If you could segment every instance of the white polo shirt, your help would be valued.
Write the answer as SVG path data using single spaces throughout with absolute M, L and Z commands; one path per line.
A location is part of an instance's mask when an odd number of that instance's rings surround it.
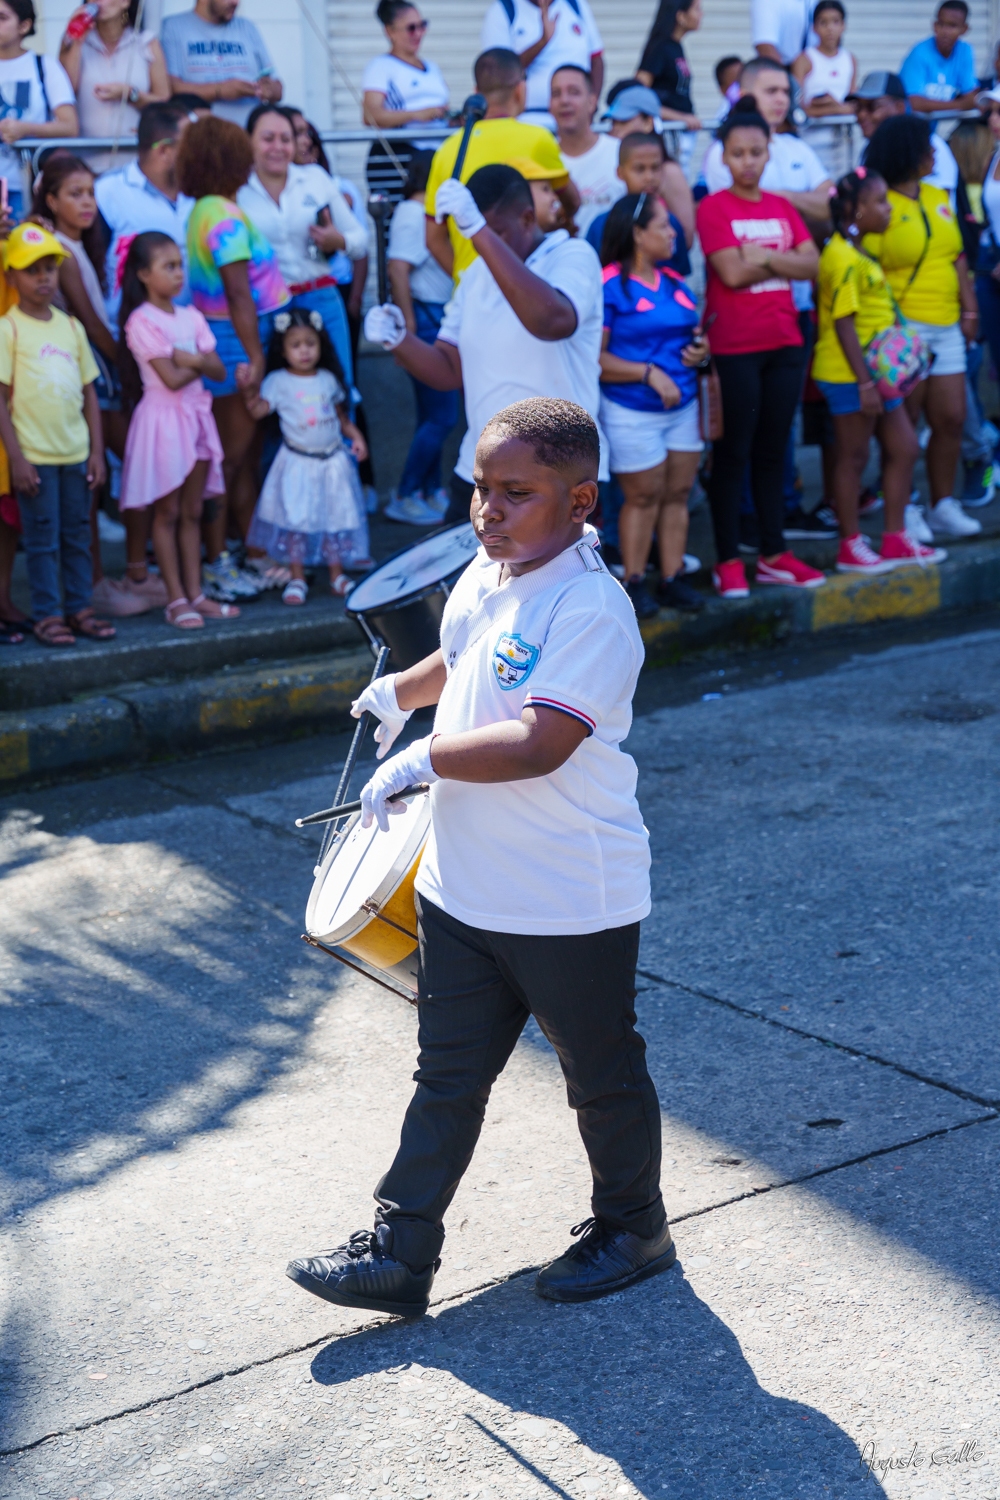
M 120 293 L 116 286 L 116 276 L 121 238 L 156 229 L 169 235 L 178 245 L 186 264 L 186 227 L 195 200 L 180 193 L 172 201 L 148 179 L 135 159 L 117 172 L 104 173 L 96 179 L 94 190 L 98 209 L 110 230 L 106 280 L 109 290 L 105 303 L 111 319 L 116 324 Z M 174 300 L 181 305 L 191 302 L 187 275 L 180 295 Z
M 330 210 L 332 222 L 345 238 L 345 252 L 351 260 L 359 259 L 367 253 L 367 232 L 361 226 L 331 177 L 321 166 L 314 164 L 300 166 L 292 164 L 288 169 L 286 184 L 277 203 L 262 185 L 255 171 L 237 194 L 238 204 L 273 247 L 282 276 L 289 286 L 308 282 L 330 273 L 325 256 L 314 258 L 308 254 L 309 230 L 324 207 Z
M 548 12 L 555 25 L 552 38 L 526 69 L 527 96 L 526 111 L 548 112 L 551 76 L 559 67 L 572 64 L 590 71 L 592 57 L 604 50 L 601 36 L 587 0 L 550 0 Z M 540 7 L 531 0 L 493 0 L 484 18 L 481 30 L 480 51 L 500 47 L 521 54 L 539 41 L 542 35 L 542 21 Z
M 485 931 L 549 935 L 585 934 L 634 923 L 650 913 L 649 842 L 636 799 L 637 766 L 621 748 L 632 723 L 631 702 L 644 653 L 632 604 L 593 549 L 597 534 L 589 526 L 582 540 L 539 569 L 499 584 L 500 566 L 480 550 L 454 587 L 442 617 L 441 642 L 448 674 L 435 717 L 435 732 L 452 733 L 519 719 L 525 705 L 550 708 L 570 715 L 588 727 L 588 736 L 564 764 L 550 775 L 505 783 L 475 784 L 442 779 L 431 787 L 431 830 L 415 883 L 421 895 L 457 919 Z
M 500 410 L 516 401 L 544 395 L 570 400 L 584 407 L 597 422 L 600 403 L 599 378 L 604 306 L 602 272 L 596 253 L 583 239 L 572 239 L 564 229 L 547 235 L 525 263 L 529 269 L 568 298 L 577 312 L 577 327 L 569 338 L 546 342 L 529 333 L 517 317 L 480 256 L 465 270 L 446 309 L 437 339 L 455 345 L 461 354 L 467 428 L 455 466 L 456 474 L 471 483 L 476 444 L 485 424 Z M 601 479 L 608 478 L 605 440 L 601 437 Z
M 804 192 L 813 190 L 829 179 L 829 172 L 811 147 L 794 135 L 772 133 L 769 143 L 769 159 L 760 180 L 760 189 L 771 192 L 786 191 Z M 710 194 L 732 187 L 732 175 L 722 160 L 722 142 L 713 141 L 704 158 L 703 175 Z M 796 308 L 801 311 L 813 306 L 812 283 L 805 281 L 792 281 L 791 286 Z

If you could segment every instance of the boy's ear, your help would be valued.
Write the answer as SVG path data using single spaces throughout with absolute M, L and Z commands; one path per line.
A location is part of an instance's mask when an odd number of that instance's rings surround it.
M 595 508 L 598 498 L 598 486 L 595 480 L 586 480 L 572 487 L 570 492 L 571 504 L 571 519 L 576 522 L 583 522 Z
M 623 166 L 619 164 L 616 170 L 616 174 L 619 179 L 626 182 L 625 172 Z

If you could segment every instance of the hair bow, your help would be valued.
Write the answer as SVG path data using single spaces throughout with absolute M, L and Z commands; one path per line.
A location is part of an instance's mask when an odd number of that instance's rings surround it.
M 286 332 L 291 325 L 291 315 L 287 312 L 279 312 L 275 315 L 274 322 L 274 328 L 280 334 Z
M 119 240 L 116 249 L 114 287 L 117 292 L 121 289 L 127 258 L 132 245 L 138 234 L 123 235 Z
M 309 321 L 312 328 L 318 332 L 322 332 L 324 327 L 322 315 L 316 310 L 311 310 L 309 314 Z

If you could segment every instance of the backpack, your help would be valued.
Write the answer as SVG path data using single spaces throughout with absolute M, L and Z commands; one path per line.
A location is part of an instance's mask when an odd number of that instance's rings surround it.
M 515 0 L 500 0 L 509 23 L 513 24 L 515 17 Z M 579 0 L 568 0 L 568 4 L 575 14 L 580 18 L 581 14 Z

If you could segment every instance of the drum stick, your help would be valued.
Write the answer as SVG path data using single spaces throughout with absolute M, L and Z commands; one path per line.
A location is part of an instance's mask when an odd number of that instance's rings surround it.
M 454 167 L 451 174 L 452 178 L 460 180 L 472 132 L 476 123 L 484 118 L 488 106 L 485 97 L 477 93 L 468 96 L 463 106 L 464 123 L 462 135 Z
M 354 814 L 362 809 L 362 801 L 358 799 L 295 820 L 295 827 L 300 828 L 316 824 L 330 822 L 343 816 Z M 410 786 L 388 797 L 386 803 L 394 803 L 407 800 L 428 790 L 429 786 L 426 782 Z
M 390 298 L 387 269 L 387 226 L 393 210 L 393 203 L 387 194 L 380 192 L 374 192 L 369 195 L 368 204 L 369 212 L 375 223 L 376 233 L 378 294 L 379 305 L 385 304 Z
M 338 784 L 334 805 L 341 803 L 346 796 L 371 715 L 366 710 L 360 717 L 351 743 Z M 378 652 L 369 685 L 375 682 L 384 672 L 390 652 L 388 647 L 382 646 Z M 317 864 L 317 871 L 327 853 L 336 829 L 333 825 L 325 831 Z

